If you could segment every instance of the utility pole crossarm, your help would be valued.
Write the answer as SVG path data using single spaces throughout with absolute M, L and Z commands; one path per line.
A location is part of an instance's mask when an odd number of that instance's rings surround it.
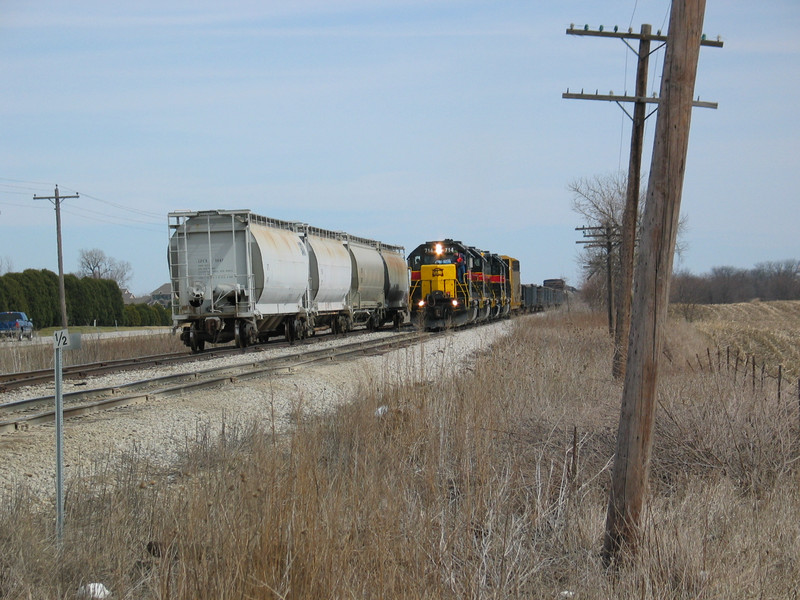
M 567 91 L 561 95 L 563 99 L 595 100 L 615 102 L 619 103 L 624 102 L 650 104 L 654 104 L 658 105 L 660 101 L 658 97 L 653 98 L 624 95 L 604 94 L 594 93 L 596 94 L 574 93 Z M 717 109 L 719 103 L 702 101 L 698 99 L 692 102 L 693 107 Z
M 573 25 L 566 30 L 566 34 L 571 35 L 586 36 L 605 37 L 623 39 L 644 40 L 660 42 L 668 42 L 668 36 L 662 35 L 660 31 L 656 35 L 649 34 L 635 33 L 630 29 L 626 32 L 618 31 L 590 30 L 587 25 L 582 28 L 576 29 Z M 708 46 L 721 48 L 725 43 L 718 38 L 717 40 L 701 39 L 701 46 Z

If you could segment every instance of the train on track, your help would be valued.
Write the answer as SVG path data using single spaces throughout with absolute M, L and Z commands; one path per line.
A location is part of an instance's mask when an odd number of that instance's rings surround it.
M 520 265 L 517 259 L 468 246 L 459 241 L 446 239 L 423 243 L 408 255 L 410 275 L 410 312 L 412 321 L 427 330 L 442 329 L 487 321 L 525 312 L 536 312 L 561 305 L 566 297 L 564 281 L 560 279 L 544 280 L 546 285 L 520 284 Z
M 206 345 L 234 342 L 241 348 L 279 336 L 291 341 L 304 338 L 324 329 L 342 333 L 359 326 L 374 329 L 390 323 L 397 327 L 409 318 L 424 329 L 441 329 L 507 317 L 519 312 L 533 312 L 561 304 L 565 296 L 562 282 L 545 286 L 521 285 L 518 259 L 473 248 L 451 239 L 421 244 L 405 259 L 403 247 L 293 222 L 264 217 L 247 210 L 211 210 L 203 211 L 175 211 L 168 214 L 170 235 L 168 248 L 173 326 L 181 331 L 181 340 L 195 352 L 202 352 Z
M 342 333 L 358 326 L 377 328 L 391 321 L 397 327 L 407 318 L 409 284 L 404 248 L 344 233 L 321 229 L 304 224 L 263 217 L 247 210 L 170 211 L 168 258 L 171 286 L 173 325 L 181 330 L 181 340 L 195 352 L 202 352 L 206 343 L 218 344 L 233 341 L 240 347 L 266 341 L 273 336 L 282 336 L 291 341 L 304 338 L 323 328 Z

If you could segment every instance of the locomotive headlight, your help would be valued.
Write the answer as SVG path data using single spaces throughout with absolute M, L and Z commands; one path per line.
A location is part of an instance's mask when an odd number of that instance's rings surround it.
M 435 251 L 436 255 L 441 255 L 443 252 L 443 248 L 441 243 L 436 243 L 435 246 Z
M 420 300 L 418 304 L 419 307 L 421 308 L 425 306 L 425 302 L 424 300 Z
M 452 302 L 452 306 L 457 308 L 459 303 L 457 299 L 453 299 Z

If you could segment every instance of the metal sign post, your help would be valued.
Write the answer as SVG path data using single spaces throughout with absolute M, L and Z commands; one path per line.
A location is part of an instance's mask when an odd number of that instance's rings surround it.
M 62 350 L 80 348 L 80 334 L 70 335 L 67 329 L 54 331 L 55 398 L 56 444 L 56 532 L 59 543 L 63 538 L 64 511 L 63 448 L 63 403 L 62 380 Z

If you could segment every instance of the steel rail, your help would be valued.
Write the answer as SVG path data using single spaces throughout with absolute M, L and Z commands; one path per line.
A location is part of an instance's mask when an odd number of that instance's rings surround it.
M 241 348 L 233 346 L 226 346 L 209 349 L 202 353 L 194 354 L 187 351 L 122 359 L 108 360 L 63 367 L 63 379 L 77 379 L 91 376 L 150 367 L 170 363 L 178 363 L 204 361 L 228 354 L 245 354 L 295 345 L 307 345 L 330 339 L 325 336 L 313 336 L 308 338 L 291 343 L 281 340 Z M 0 393 L 24 387 L 53 382 L 53 368 L 24 372 L 0 374 Z M 348 337 L 366 334 L 367 330 L 358 329 L 347 333 Z
M 196 355 L 179 352 L 128 358 L 99 361 L 95 363 L 89 363 L 67 366 L 63 368 L 63 378 L 68 379 L 84 378 L 88 376 L 134 369 L 174 362 L 188 362 L 192 360 L 203 360 L 207 358 L 213 358 L 218 354 L 242 349 L 234 348 L 221 348 L 211 350 L 203 355 Z M 0 392 L 28 386 L 51 382 L 53 378 L 53 368 L 30 371 L 0 374 Z
M 242 365 L 216 367 L 195 372 L 163 376 L 119 386 L 89 390 L 64 394 L 65 403 L 64 418 L 73 418 L 129 405 L 153 401 L 159 398 L 178 395 L 191 391 L 223 385 L 274 373 L 290 373 L 299 368 L 321 362 L 352 359 L 372 355 L 377 355 L 426 340 L 437 334 L 416 331 L 397 334 L 386 339 L 359 341 L 332 348 L 299 351 L 291 354 L 265 359 Z M 31 425 L 50 423 L 55 419 L 55 410 L 48 409 L 32 414 L 19 414 L 20 411 L 28 411 L 53 404 L 55 399 L 51 396 L 16 401 L 0 405 L 0 415 L 16 412 L 16 416 L 0 421 L 0 434 L 27 429 Z M 122 389 L 129 393 L 117 395 Z M 87 402 L 80 401 L 95 398 Z

